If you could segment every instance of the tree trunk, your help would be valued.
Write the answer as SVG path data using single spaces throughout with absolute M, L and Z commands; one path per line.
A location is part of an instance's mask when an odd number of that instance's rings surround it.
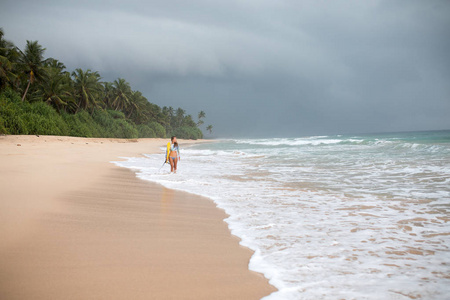
M 28 83 L 27 87 L 22 98 L 22 102 L 23 102 L 26 96 L 28 90 L 31 83 L 31 78 Z

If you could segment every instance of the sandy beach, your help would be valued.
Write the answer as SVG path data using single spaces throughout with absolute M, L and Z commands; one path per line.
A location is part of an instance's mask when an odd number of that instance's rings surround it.
M 2 241 L 0 245 L 0 299 L 260 299 L 275 290 L 262 275 L 248 270 L 248 262 L 252 254 L 250 250 L 239 245 L 239 239 L 231 235 L 225 222 L 226 214 L 215 206 L 211 200 L 190 194 L 167 189 L 159 185 L 138 179 L 133 172 L 109 163 L 122 157 L 139 156 L 145 153 L 158 153 L 168 140 L 156 139 L 122 140 L 43 136 L 0 136 L 0 234 Z M 179 141 L 182 146 L 195 141 Z

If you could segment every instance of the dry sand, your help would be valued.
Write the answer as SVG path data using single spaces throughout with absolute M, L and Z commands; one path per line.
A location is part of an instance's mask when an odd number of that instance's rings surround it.
M 224 221 L 226 215 L 208 199 L 172 190 L 136 178 L 133 172 L 118 167 L 109 162 L 128 156 L 138 156 L 144 153 L 156 153 L 168 141 L 159 139 L 122 140 L 41 136 L 0 136 L 0 299 L 232 299 L 259 299 L 275 290 L 262 275 L 249 271 L 248 264 L 252 252 L 238 244 L 239 240 L 231 235 Z M 179 141 L 183 146 L 191 141 Z

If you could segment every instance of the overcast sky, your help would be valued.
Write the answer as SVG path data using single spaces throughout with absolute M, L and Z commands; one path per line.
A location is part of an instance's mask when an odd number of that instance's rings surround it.
M 67 1 L 54 0 L 40 1 L 0 0 L 0 26 L 5 30 L 5 36 L 23 50 L 26 40 L 36 40 L 47 49 L 45 55 L 63 61 L 70 72 L 79 67 L 99 71 L 104 80 L 112 81 L 120 77 L 125 78 L 135 90 L 141 91 L 148 100 L 161 106 L 181 107 L 194 116 L 201 110 L 206 111 L 205 125 L 212 124 L 215 137 L 289 137 L 330 134 L 443 129 L 450 129 L 450 0 L 394 0 L 378 1 L 344 0 L 340 1 L 302 0 L 245 0 L 208 1 L 204 0 L 110 1 L 87 0 Z

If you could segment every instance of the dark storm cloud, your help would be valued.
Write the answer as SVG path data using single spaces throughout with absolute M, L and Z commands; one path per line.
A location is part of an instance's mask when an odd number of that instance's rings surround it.
M 22 47 L 27 39 L 37 40 L 48 49 L 46 54 L 64 61 L 69 69 L 80 67 L 98 70 L 107 81 L 123 76 L 130 82 L 133 88 L 142 91 L 149 100 L 162 106 L 182 107 L 194 115 L 200 110 L 207 111 L 207 124 L 212 123 L 218 136 L 288 136 L 350 132 L 411 130 L 450 128 L 450 79 L 450 69 L 448 29 L 450 25 L 450 3 L 445 1 L 206 1 L 75 1 L 67 3 L 62 1 L 12 1 L 2 4 L 0 18 L 7 37 Z

